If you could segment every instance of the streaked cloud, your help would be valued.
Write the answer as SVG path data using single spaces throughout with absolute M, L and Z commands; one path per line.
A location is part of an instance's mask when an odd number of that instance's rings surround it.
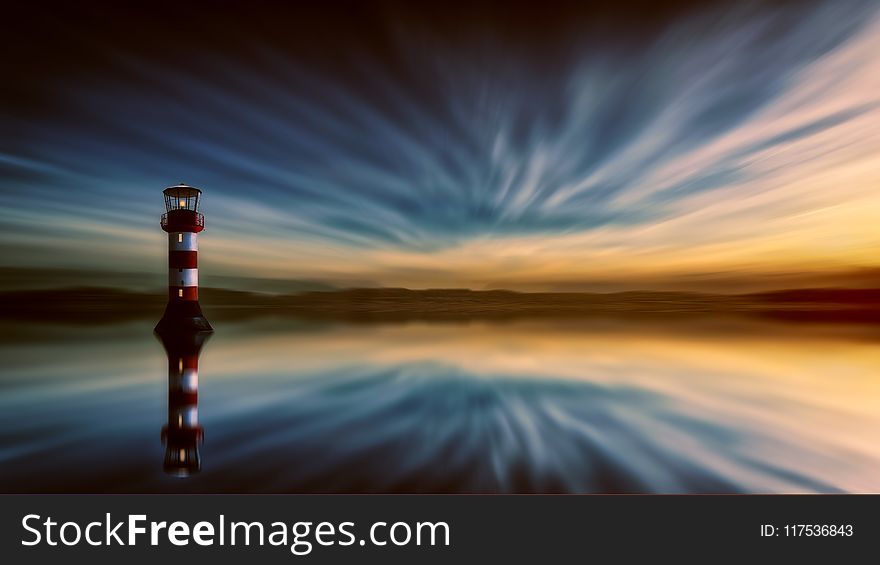
M 706 10 L 680 18 L 658 34 L 640 39 L 565 36 L 560 57 L 550 62 L 492 35 L 454 45 L 430 30 L 392 24 L 388 41 L 395 53 L 394 65 L 365 53 L 350 52 L 345 72 L 317 67 L 255 40 L 256 65 L 209 53 L 188 56 L 172 67 L 120 53 L 113 75 L 83 76 L 81 81 L 52 85 L 67 111 L 40 121 L 14 124 L 24 135 L 0 156 L 0 242 L 5 264 L 150 271 L 164 252 L 157 223 L 163 187 L 181 180 L 205 188 L 204 274 L 302 278 L 414 286 L 532 286 L 542 281 L 619 280 L 621 284 L 718 272 L 760 275 L 809 271 L 818 273 L 878 266 L 880 199 L 880 30 L 876 3 L 830 2 Z

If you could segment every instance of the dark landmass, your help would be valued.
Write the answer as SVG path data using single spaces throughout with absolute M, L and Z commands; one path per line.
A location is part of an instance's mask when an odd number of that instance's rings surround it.
M 167 281 L 165 272 L 160 270 L 152 272 L 130 272 L 122 271 L 51 268 L 0 267 L 0 293 L 22 290 L 79 289 L 97 288 L 96 281 L 100 281 L 100 288 L 119 289 L 135 289 L 139 291 L 161 288 Z M 329 282 L 314 280 L 276 279 L 253 277 L 242 277 L 212 274 L 211 279 L 217 287 L 244 289 L 258 293 L 293 294 L 310 291 L 327 291 L 336 290 L 340 287 Z M 376 286 L 366 283 L 358 286 Z
M 273 316 L 364 322 L 469 320 L 546 319 L 562 318 L 727 315 L 746 315 L 794 322 L 880 324 L 880 289 L 799 289 L 752 294 L 720 295 L 698 293 L 637 291 L 604 294 L 594 293 L 522 293 L 502 290 L 476 291 L 460 289 L 413 290 L 398 288 L 358 289 L 282 294 L 254 293 L 212 288 L 200 289 L 200 302 L 209 319 L 218 321 Z M 0 317 L 8 320 L 82 323 L 102 323 L 160 317 L 167 299 L 165 294 L 127 291 L 118 289 L 81 287 L 65 289 L 0 292 Z

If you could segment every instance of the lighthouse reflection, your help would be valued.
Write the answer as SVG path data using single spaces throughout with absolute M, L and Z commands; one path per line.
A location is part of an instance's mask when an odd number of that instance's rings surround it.
M 211 334 L 204 332 L 181 332 L 156 334 L 165 349 L 168 361 L 168 396 L 167 423 L 162 427 L 161 437 L 165 447 L 163 468 L 166 473 L 180 477 L 185 477 L 200 471 L 201 463 L 199 447 L 203 440 L 203 430 L 199 423 L 198 412 L 198 362 L 201 349 Z

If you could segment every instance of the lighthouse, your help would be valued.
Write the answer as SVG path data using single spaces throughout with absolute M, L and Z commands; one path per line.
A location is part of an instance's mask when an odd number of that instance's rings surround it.
M 168 235 L 169 296 L 164 315 L 154 330 L 159 334 L 196 332 L 209 332 L 213 330 L 201 310 L 198 300 L 198 235 L 204 228 L 204 216 L 198 210 L 201 190 L 182 183 L 164 190 L 165 212 L 161 217 L 160 225 Z
M 200 444 L 203 440 L 203 429 L 199 423 L 198 410 L 198 367 L 200 350 L 211 333 L 190 331 L 186 333 L 159 334 L 159 338 L 165 349 L 168 361 L 168 400 L 167 421 L 162 430 L 161 435 L 165 448 L 163 468 L 166 473 L 180 477 L 186 477 L 201 470 Z

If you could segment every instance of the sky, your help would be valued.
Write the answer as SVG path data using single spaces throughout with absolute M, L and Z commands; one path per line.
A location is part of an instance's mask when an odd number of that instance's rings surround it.
M 821 2 L 619 3 L 443 3 L 273 2 L 193 4 L 45 5 L 4 20 L 0 110 L 0 270 L 6 287 L 37 278 L 55 284 L 162 285 L 167 248 L 157 220 L 163 211 L 162 188 L 182 182 L 202 188 L 206 228 L 200 239 L 200 284 L 260 290 L 280 281 L 308 281 L 336 286 L 468 287 L 525 290 L 622 290 L 652 288 L 730 292 L 793 286 L 875 286 L 880 279 L 880 16 L 880 2 L 832 0 Z

